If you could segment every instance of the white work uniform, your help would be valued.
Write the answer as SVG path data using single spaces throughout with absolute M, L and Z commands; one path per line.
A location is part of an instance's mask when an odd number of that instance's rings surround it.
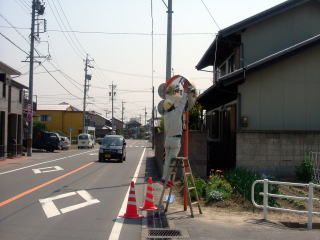
M 175 108 L 173 110 L 164 113 L 164 122 L 165 138 L 165 142 L 164 146 L 166 155 L 165 156 L 165 162 L 163 168 L 163 172 L 162 179 L 167 180 L 172 170 L 172 167 L 170 167 L 173 158 L 177 157 L 180 150 L 181 145 L 182 125 L 182 115 L 188 98 L 188 94 L 184 92 L 182 97 L 174 104 Z

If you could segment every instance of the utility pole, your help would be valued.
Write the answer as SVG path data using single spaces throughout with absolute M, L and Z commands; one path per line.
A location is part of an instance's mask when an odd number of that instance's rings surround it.
M 114 97 L 116 94 L 115 89 L 116 87 L 113 83 L 113 81 L 111 87 L 111 92 L 109 92 L 109 96 L 111 97 L 112 107 L 112 132 L 113 132 L 115 128 L 114 123 Z
M 147 115 L 146 106 L 145 108 L 145 127 L 146 125 L 146 119 Z
M 122 124 L 122 134 L 124 134 L 124 126 L 123 128 L 124 123 L 123 125 L 124 119 L 124 109 L 125 111 L 124 104 L 126 102 L 122 101 L 122 112 L 121 110 L 122 114 L 121 118 Z
M 33 127 L 33 80 L 34 52 L 35 29 L 36 13 L 39 15 L 43 15 L 45 7 L 44 6 L 39 0 L 32 0 L 32 18 L 31 22 L 30 47 L 30 53 L 29 58 L 30 62 L 29 69 L 29 85 L 28 106 L 28 112 L 27 117 L 28 125 L 27 146 L 27 156 L 32 156 L 32 149 Z
M 167 29 L 167 46 L 166 65 L 166 79 L 167 81 L 170 77 L 171 79 L 171 72 L 172 66 L 171 68 L 172 50 L 172 12 L 173 14 L 172 7 L 172 0 L 168 0 L 168 4 L 167 9 L 168 9 L 167 14 L 168 12 Z
M 88 73 L 88 68 L 92 68 L 94 67 L 90 65 L 90 61 L 93 61 L 89 59 L 89 55 L 87 54 L 86 53 L 85 66 L 85 70 L 84 68 L 85 73 L 84 86 L 84 90 L 83 107 L 83 133 L 85 133 L 87 132 L 86 123 L 86 103 L 87 93 L 89 90 L 89 82 L 87 81 L 91 80 L 92 76 L 89 74 Z
M 124 103 L 126 102 L 122 101 L 122 123 L 124 120 L 124 111 L 125 107 L 124 109 Z

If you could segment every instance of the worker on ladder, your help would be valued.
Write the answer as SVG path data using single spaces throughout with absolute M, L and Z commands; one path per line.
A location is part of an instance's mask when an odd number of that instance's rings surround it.
M 175 184 L 171 181 L 169 181 L 169 177 L 173 169 L 172 165 L 173 165 L 172 159 L 176 158 L 180 151 L 181 146 L 182 128 L 182 116 L 186 106 L 187 100 L 194 106 L 196 96 L 194 88 L 188 80 L 181 76 L 181 81 L 180 81 L 183 85 L 183 92 L 181 97 L 179 85 L 171 85 L 167 87 L 166 92 L 166 98 L 163 104 L 164 114 L 164 122 L 165 144 L 164 143 L 165 151 L 165 162 L 164 162 L 162 178 L 161 177 L 160 183 L 165 184 L 167 181 L 167 187 L 171 187 Z M 190 109 L 191 105 L 186 108 Z

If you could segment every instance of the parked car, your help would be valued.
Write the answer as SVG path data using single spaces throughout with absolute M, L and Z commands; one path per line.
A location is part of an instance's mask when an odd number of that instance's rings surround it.
M 122 162 L 126 160 L 126 142 L 123 136 L 119 135 L 107 135 L 103 138 L 99 151 L 99 162 L 103 162 L 102 161 L 114 159 L 120 161 L 118 162 Z
M 61 148 L 62 150 L 66 150 L 70 148 L 71 144 L 69 138 L 64 136 L 61 136 L 60 138 Z
M 79 134 L 78 137 L 78 149 L 83 148 L 94 148 L 95 141 L 94 140 L 92 135 L 85 133 L 81 134 Z
M 55 150 L 57 150 L 61 149 L 61 145 L 59 133 L 51 132 L 44 131 L 39 133 L 33 137 L 33 142 L 32 147 L 38 149 L 43 149 L 47 151 L 52 152 Z

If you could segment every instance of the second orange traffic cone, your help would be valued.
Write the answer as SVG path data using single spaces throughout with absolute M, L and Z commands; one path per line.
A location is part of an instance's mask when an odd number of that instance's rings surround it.
M 154 191 L 152 184 L 152 177 L 149 177 L 148 182 L 146 196 L 145 198 L 145 202 L 143 207 L 140 207 L 140 209 L 145 210 L 156 210 L 159 208 L 155 207 L 154 202 L 153 189 Z
M 128 200 L 126 212 L 123 216 L 118 216 L 124 218 L 129 218 L 133 219 L 138 218 L 142 218 L 143 216 L 139 214 L 138 215 L 137 208 L 135 193 L 134 183 L 132 180 L 130 187 L 129 195 Z

